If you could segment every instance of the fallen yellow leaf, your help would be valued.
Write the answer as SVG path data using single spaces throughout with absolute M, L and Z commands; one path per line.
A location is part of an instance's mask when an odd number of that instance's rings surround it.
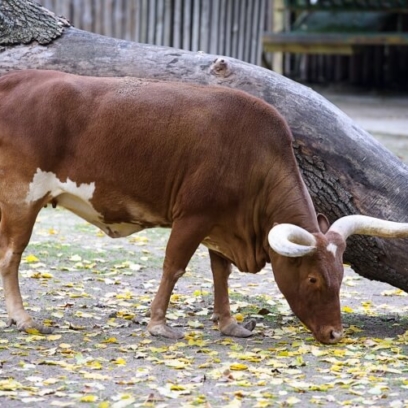
M 126 365 L 126 360 L 122 358 L 118 358 L 116 359 L 111 361 L 114 363 L 114 364 L 123 366 Z
M 98 373 L 91 373 L 85 372 L 84 371 L 83 376 L 85 379 L 98 380 L 108 380 L 112 377 Z
M 63 349 L 67 349 L 71 348 L 71 345 L 70 344 L 62 343 L 58 346 Z
M 173 384 L 170 386 L 170 390 L 175 391 L 182 391 L 186 389 L 184 386 L 180 385 Z
M 47 340 L 53 341 L 58 340 L 63 336 L 60 335 L 48 335 L 47 338 Z
M 240 313 L 238 313 L 234 315 L 235 318 L 237 322 L 243 322 L 244 320 L 244 316 Z
M 248 368 L 248 366 L 244 364 L 238 363 L 234 363 L 230 365 L 230 370 L 239 371 L 243 370 L 247 370 Z
M 31 263 L 38 262 L 39 260 L 35 255 L 31 254 L 27 255 L 24 259 L 27 263 Z
M 80 398 L 80 402 L 93 402 L 97 401 L 98 397 L 94 395 L 86 395 Z
M 185 361 L 177 360 L 169 360 L 164 362 L 167 367 L 169 367 L 177 369 L 183 369 L 187 367 L 187 365 Z
M 348 313 L 353 313 L 353 309 L 351 307 L 347 306 L 343 306 L 341 310 L 343 311 L 341 312 Z
M 102 341 L 102 343 L 116 343 L 114 344 L 118 343 L 118 341 L 115 337 L 110 337 Z
M 38 329 L 34 328 L 29 328 L 25 330 L 28 334 L 36 335 L 40 335 L 41 334 Z

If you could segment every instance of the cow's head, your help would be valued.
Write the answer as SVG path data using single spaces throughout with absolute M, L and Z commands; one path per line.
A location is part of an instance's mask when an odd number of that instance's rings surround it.
M 277 284 L 295 314 L 312 332 L 315 338 L 322 343 L 336 343 L 342 338 L 342 329 L 339 294 L 343 275 L 343 254 L 345 250 L 347 237 L 354 234 L 374 235 L 384 237 L 406 237 L 408 233 L 408 224 L 401 224 L 358 215 L 344 217 L 335 222 L 330 228 L 322 217 L 319 221 L 321 232 L 312 234 L 301 228 L 291 224 L 276 224 L 269 233 L 268 239 L 271 247 L 271 262 Z

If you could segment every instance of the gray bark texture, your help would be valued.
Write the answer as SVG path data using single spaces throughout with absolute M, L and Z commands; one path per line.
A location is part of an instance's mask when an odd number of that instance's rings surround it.
M 287 120 L 295 138 L 295 150 L 299 165 L 317 210 L 327 216 L 331 222 L 342 216 L 350 214 L 363 214 L 399 222 L 408 222 L 408 168 L 397 158 L 357 125 L 347 116 L 324 98 L 312 90 L 266 69 L 230 58 L 202 53 L 129 42 L 101 36 L 66 26 L 61 36 L 46 45 L 41 45 L 40 37 L 29 32 L 27 37 L 18 32 L 14 37 L 13 30 L 24 31 L 10 13 L 4 20 L 8 4 L 29 2 L 21 0 L 0 1 L 0 37 L 36 39 L 28 44 L 21 40 L 19 45 L 9 45 L 18 41 L 3 42 L 3 49 L 0 53 L 0 75 L 14 69 L 52 69 L 84 75 L 101 76 L 130 76 L 188 82 L 237 88 L 263 99 L 276 107 Z M 385 282 L 402 289 L 408 291 L 408 239 L 393 239 L 387 240 L 369 237 L 354 236 L 349 238 L 344 260 L 352 266 L 357 273 L 367 278 Z M 41 20 L 50 13 L 39 7 L 33 21 Z
M 27 44 L 34 40 L 41 44 L 47 44 L 62 34 L 63 30 L 63 26 L 69 26 L 68 22 L 62 18 L 59 18 L 49 11 L 36 3 L 30 1 L 12 0 L 0 0 L 0 45 L 5 44 Z

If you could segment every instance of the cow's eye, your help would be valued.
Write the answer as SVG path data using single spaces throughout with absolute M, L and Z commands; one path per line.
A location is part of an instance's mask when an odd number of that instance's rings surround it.
M 317 278 L 313 277 L 309 277 L 309 283 L 313 284 L 317 283 Z

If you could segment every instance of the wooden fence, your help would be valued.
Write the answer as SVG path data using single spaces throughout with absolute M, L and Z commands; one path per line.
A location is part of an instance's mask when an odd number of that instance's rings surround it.
M 264 26 L 267 0 L 36 0 L 48 9 L 66 18 L 77 28 L 108 36 L 144 43 L 169 46 L 194 51 L 200 51 L 234 57 L 255 64 L 260 64 L 262 34 Z

